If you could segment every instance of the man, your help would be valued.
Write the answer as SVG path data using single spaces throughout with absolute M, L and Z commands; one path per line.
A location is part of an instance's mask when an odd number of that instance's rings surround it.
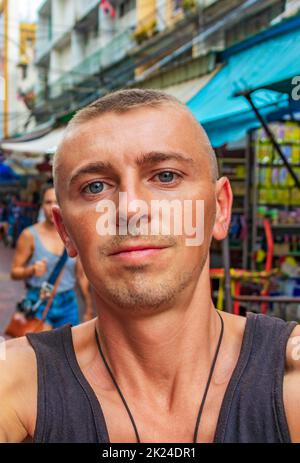
M 0 385 L 0 435 L 3 442 L 18 442 L 30 435 L 37 442 L 283 442 L 300 441 L 300 369 L 295 343 L 300 333 L 299 327 L 268 316 L 249 315 L 247 319 L 216 311 L 211 300 L 209 269 L 209 247 L 212 238 L 225 239 L 230 221 L 232 195 L 228 178 L 217 178 L 215 157 L 205 133 L 187 109 L 175 99 L 159 91 L 131 89 L 107 95 L 78 113 L 69 126 L 56 155 L 54 173 L 59 206 L 52 207 L 56 226 L 71 257 L 80 256 L 86 275 L 96 293 L 97 318 L 72 329 L 65 328 L 7 343 L 7 361 L 3 361 Z M 137 199 L 149 205 L 155 200 L 204 201 L 204 240 L 196 246 L 187 245 L 185 234 L 143 234 L 133 227 L 133 233 L 104 234 L 99 224 L 100 204 L 115 204 L 117 212 L 117 232 L 132 219 L 136 212 L 132 206 Z M 149 224 L 153 219 L 150 209 L 139 217 Z M 127 193 L 127 202 L 119 193 Z
M 11 277 L 16 280 L 22 279 L 26 281 L 27 292 L 26 297 L 34 305 L 39 299 L 41 287 L 43 282 L 48 280 L 64 249 L 64 245 L 55 227 L 52 214 L 52 207 L 57 204 L 54 187 L 50 185 L 44 190 L 42 206 L 45 219 L 41 222 L 24 229 L 17 242 L 16 251 L 12 262 Z M 79 322 L 77 298 L 74 288 L 77 280 L 84 298 L 85 306 L 85 319 L 91 319 L 93 314 L 92 301 L 88 281 L 85 275 L 79 258 L 75 259 L 68 257 L 63 269 L 63 273 L 54 298 L 46 318 L 46 322 L 53 327 L 56 328 L 69 323 L 76 326 Z M 35 315 L 38 318 L 42 318 L 46 301 L 39 306 Z

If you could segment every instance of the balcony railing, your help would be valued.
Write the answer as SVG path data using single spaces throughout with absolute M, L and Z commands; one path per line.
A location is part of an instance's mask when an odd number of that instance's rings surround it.
M 43 40 L 42 42 L 38 42 L 37 44 L 35 61 L 38 62 L 42 59 L 41 58 L 48 54 L 51 51 L 52 47 L 52 42 Z
M 51 45 L 52 47 L 52 48 L 56 46 L 69 36 L 70 38 L 73 29 L 73 25 L 66 25 L 65 29 L 60 31 L 56 31 L 53 36 Z
M 50 84 L 50 95 L 49 93 L 50 98 L 56 98 L 63 94 L 65 92 L 72 89 L 74 84 L 73 83 L 72 73 L 70 72 L 66 72 L 52 84 Z
M 83 18 L 92 10 L 96 7 L 99 6 L 100 1 L 98 0 L 86 0 L 82 1 L 77 1 L 76 4 L 76 12 L 77 20 L 79 20 Z
M 71 70 L 65 73 L 50 86 L 50 98 L 56 98 L 66 91 L 71 90 L 77 85 L 81 83 L 89 77 L 94 75 L 100 72 L 107 67 L 121 60 L 132 47 L 133 46 L 132 31 L 130 30 L 126 30 L 112 38 L 106 45 L 101 47 L 100 49 L 89 56 Z

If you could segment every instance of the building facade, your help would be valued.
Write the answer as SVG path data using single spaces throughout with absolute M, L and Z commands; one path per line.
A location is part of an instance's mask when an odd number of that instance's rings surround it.
M 134 0 L 125 0 L 113 6 L 112 2 L 104 2 L 92 0 L 46 0 L 39 10 L 38 23 L 36 61 L 39 77 L 39 84 L 37 90 L 37 101 L 36 110 L 40 120 L 46 120 L 50 111 L 54 110 L 59 114 L 63 113 L 68 110 L 89 101 L 100 86 L 101 70 L 120 61 L 132 47 L 132 34 L 135 28 L 136 20 L 136 6 Z
M 218 65 L 218 52 L 236 43 L 269 27 L 273 20 L 281 20 L 289 10 L 298 11 L 295 2 L 282 0 L 121 0 L 45 0 L 39 10 L 38 21 L 36 61 L 39 77 L 34 114 L 40 124 L 54 116 L 64 122 L 78 109 L 111 90 L 131 86 L 161 88 L 165 89 L 206 75 L 212 72 Z

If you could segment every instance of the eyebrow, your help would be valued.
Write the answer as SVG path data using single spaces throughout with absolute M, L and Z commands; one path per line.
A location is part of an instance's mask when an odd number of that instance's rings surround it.
M 175 152 L 164 152 L 150 151 L 152 152 L 145 153 L 140 156 L 140 157 L 136 159 L 136 163 L 139 167 L 140 166 L 147 164 L 154 164 L 162 161 L 171 160 L 175 160 L 186 163 L 187 164 L 194 165 L 194 160 L 191 158 L 181 153 Z
M 193 159 L 181 153 L 175 152 L 164 152 L 152 151 L 150 152 L 141 154 L 135 161 L 136 165 L 140 167 L 147 165 L 153 165 L 162 161 L 175 160 L 194 166 L 195 163 Z M 85 174 L 94 174 L 105 173 L 110 170 L 114 170 L 113 165 L 108 161 L 94 161 L 96 162 L 91 162 L 80 168 L 73 174 L 69 182 L 69 186 L 73 184 L 78 180 L 78 178 Z
M 109 170 L 113 170 L 113 166 L 109 161 L 107 162 L 100 161 L 97 161 L 89 163 L 88 164 L 78 169 L 72 176 L 69 182 L 69 186 L 75 183 L 79 177 L 80 177 L 85 174 L 93 174 L 93 173 L 97 174 L 102 172 L 106 172 Z

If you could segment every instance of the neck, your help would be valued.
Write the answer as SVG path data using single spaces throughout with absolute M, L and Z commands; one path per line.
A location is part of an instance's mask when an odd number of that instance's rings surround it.
M 53 232 L 51 231 L 56 231 L 56 229 L 54 223 L 46 219 L 46 220 L 42 222 L 44 228 L 48 231 Z
M 191 294 L 182 294 L 171 310 L 145 316 L 131 317 L 128 313 L 116 316 L 115 312 L 96 295 L 97 306 L 101 308 L 97 322 L 97 327 L 103 352 L 110 367 L 122 390 L 122 385 L 135 396 L 145 394 L 148 398 L 159 394 L 169 399 L 178 390 L 183 391 L 193 381 L 196 385 L 203 384 L 206 380 L 215 352 L 220 332 L 220 320 L 211 300 L 208 262 L 203 269 L 200 277 Z

